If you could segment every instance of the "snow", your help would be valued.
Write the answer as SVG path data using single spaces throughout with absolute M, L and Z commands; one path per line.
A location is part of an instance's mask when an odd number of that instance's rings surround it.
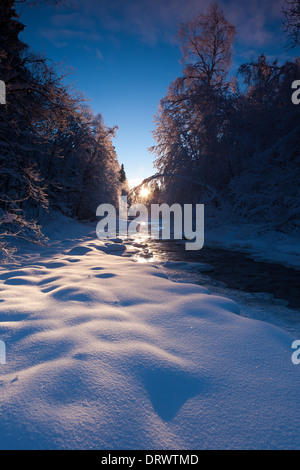
M 0 449 L 297 449 L 300 444 L 300 422 L 299 405 L 300 369 L 291 362 L 293 336 L 274 326 L 239 316 L 239 306 L 231 300 L 212 294 L 204 287 L 187 283 L 174 283 L 152 264 L 140 264 L 127 254 L 126 245 L 120 240 L 103 242 L 96 239 L 94 226 L 81 225 L 61 216 L 48 229 L 51 241 L 48 247 L 23 247 L 18 266 L 2 266 L 0 273 L 0 339 L 6 343 L 6 365 L 0 365 Z
M 272 294 L 264 292 L 246 292 L 242 290 L 232 289 L 222 282 L 214 280 L 210 275 L 212 268 L 209 264 L 199 263 L 170 261 L 164 262 L 155 259 L 155 264 L 161 268 L 168 278 L 176 282 L 188 282 L 202 285 L 212 293 L 224 297 L 229 298 L 237 303 L 240 309 L 239 314 L 245 317 L 260 320 L 275 325 L 296 337 L 300 337 L 299 309 L 293 309 L 288 306 L 288 302 L 284 300 L 275 298 Z
M 276 263 L 299 270 L 300 268 L 300 238 L 299 233 L 294 232 L 288 233 L 277 232 L 273 230 L 268 230 L 255 224 L 246 223 L 244 224 L 220 225 L 214 224 L 214 228 L 205 229 L 205 244 L 214 247 L 218 247 L 226 249 L 235 250 L 246 253 L 255 260 L 260 261 L 267 261 Z

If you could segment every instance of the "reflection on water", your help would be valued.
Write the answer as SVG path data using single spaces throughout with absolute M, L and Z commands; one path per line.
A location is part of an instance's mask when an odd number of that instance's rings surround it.
M 241 315 L 269 322 L 299 337 L 300 333 L 300 300 L 299 285 L 300 275 L 299 271 L 276 264 L 256 261 L 241 253 L 206 247 L 199 251 L 190 252 L 185 250 L 183 243 L 171 241 L 155 241 L 144 235 L 140 234 L 128 242 L 135 250 L 134 257 L 138 263 L 153 263 L 159 266 L 174 282 L 189 282 L 199 284 L 205 287 L 212 293 L 228 297 L 237 302 L 241 308 Z

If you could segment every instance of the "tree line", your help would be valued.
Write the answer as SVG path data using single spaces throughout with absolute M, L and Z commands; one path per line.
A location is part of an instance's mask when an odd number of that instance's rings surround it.
M 220 220 L 250 221 L 278 231 L 290 231 L 299 226 L 300 204 L 299 190 L 300 186 L 300 131 L 299 108 L 291 102 L 292 82 L 300 78 L 300 58 L 279 65 L 277 60 L 270 61 L 262 54 L 255 60 L 240 66 L 236 77 L 230 76 L 236 30 L 225 17 L 223 12 L 216 3 L 210 5 L 206 13 L 199 15 L 181 26 L 178 35 L 182 53 L 183 74 L 171 83 L 155 117 L 156 127 L 154 133 L 156 144 L 151 150 L 155 156 L 155 165 L 159 173 L 148 179 L 148 183 L 160 180 L 160 198 L 169 203 L 205 203 L 208 211 L 213 216 L 219 215 Z M 291 0 L 286 11 L 286 27 L 290 34 L 291 46 L 299 45 L 300 0 Z
M 0 78 L 6 83 L 6 105 L 0 105 L 0 251 L 5 254 L 14 249 L 16 238 L 34 241 L 38 243 L 43 243 L 42 223 L 45 213 L 51 209 L 57 210 L 68 216 L 80 219 L 89 219 L 95 217 L 97 206 L 103 202 L 115 203 L 127 184 L 124 167 L 120 167 L 112 141 L 117 129 L 106 126 L 101 115 L 94 115 L 81 94 L 65 83 L 64 76 L 58 74 L 57 67 L 48 59 L 31 51 L 29 47 L 20 40 L 19 36 L 24 27 L 16 13 L 14 0 L 0 0 Z

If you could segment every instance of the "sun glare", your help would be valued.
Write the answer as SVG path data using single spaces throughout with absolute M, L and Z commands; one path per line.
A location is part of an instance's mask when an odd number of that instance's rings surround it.
M 141 197 L 145 198 L 149 196 L 150 192 L 150 191 L 147 187 L 143 187 L 140 192 Z

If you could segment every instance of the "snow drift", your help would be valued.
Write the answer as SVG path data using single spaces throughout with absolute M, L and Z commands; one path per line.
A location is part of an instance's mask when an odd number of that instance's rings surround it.
M 17 268 L 0 270 L 0 339 L 5 341 L 7 349 L 7 365 L 0 365 L 0 449 L 267 449 L 296 448 L 300 446 L 299 419 L 299 405 L 300 369 L 291 362 L 293 337 L 279 329 L 268 324 L 239 317 L 239 307 L 230 300 L 212 295 L 205 289 L 196 285 L 172 282 L 154 266 L 139 264 L 129 257 L 111 256 L 109 247 L 114 248 L 113 255 L 124 254 L 125 246 L 120 243 L 103 243 L 84 234 L 52 245 L 51 249 L 37 251 L 34 255 L 25 254 L 23 263 Z

